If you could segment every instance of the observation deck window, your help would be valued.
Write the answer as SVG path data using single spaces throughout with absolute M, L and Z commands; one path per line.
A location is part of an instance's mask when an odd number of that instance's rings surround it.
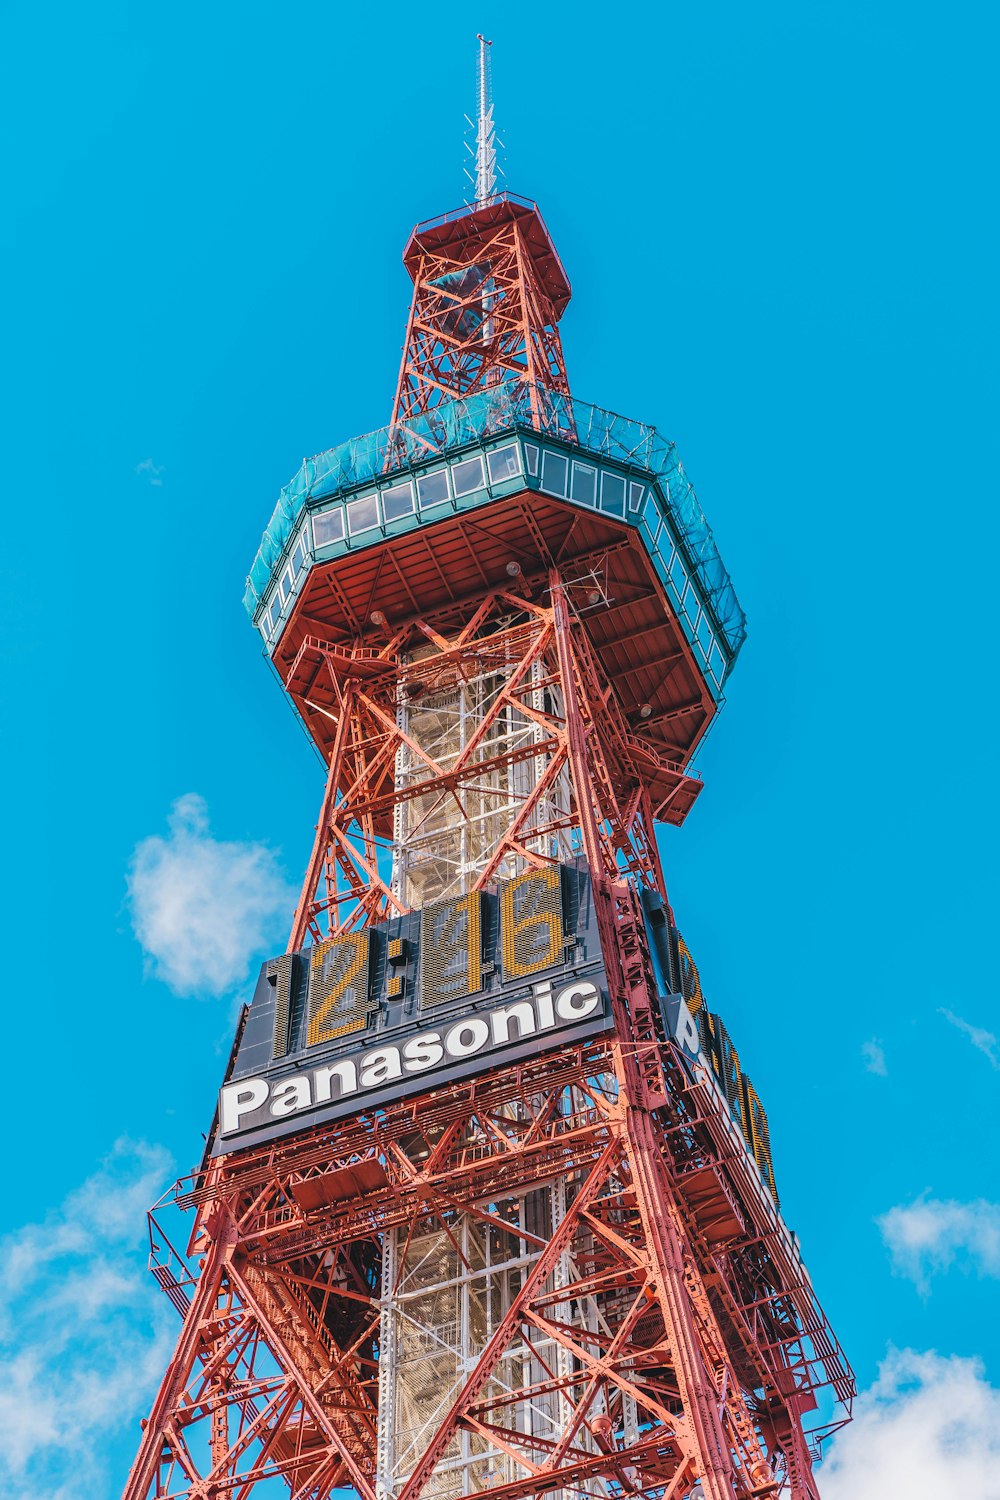
M 525 452 L 528 474 L 537 478 L 539 465 L 539 449 L 535 444 L 525 443 Z
M 597 470 L 593 466 L 574 462 L 572 468 L 571 498 L 576 501 L 592 507 L 596 505 L 597 483 Z
M 447 469 L 440 469 L 421 476 L 417 479 L 417 492 L 420 505 L 425 508 L 438 503 L 447 502 L 450 498 L 449 486 Z
M 375 528 L 379 525 L 378 498 L 376 494 L 370 494 L 348 503 L 347 508 L 348 529 L 352 537 L 364 531 Z
M 413 491 L 412 484 L 408 481 L 383 490 L 381 494 L 383 512 L 386 522 L 402 518 L 413 513 L 414 509 Z
M 542 470 L 541 487 L 544 491 L 565 498 L 567 494 L 567 484 L 569 464 L 567 458 L 560 454 L 545 450 L 542 456 Z
M 520 472 L 520 458 L 517 444 L 510 444 L 487 453 L 487 461 L 491 483 L 498 483 L 517 476 Z
M 455 496 L 459 497 L 467 495 L 485 487 L 485 479 L 482 458 L 477 456 L 454 465 L 452 471 L 452 476 Z
M 314 545 L 318 548 L 330 543 L 342 541 L 344 536 L 344 519 L 342 510 L 340 506 L 315 515 L 312 521 Z
M 644 488 L 640 483 L 634 482 L 630 482 L 629 487 L 629 511 L 635 513 L 639 511 L 642 503 Z
M 601 486 L 601 510 L 623 518 L 625 513 L 625 493 L 626 483 L 623 477 L 609 472 L 603 472 Z

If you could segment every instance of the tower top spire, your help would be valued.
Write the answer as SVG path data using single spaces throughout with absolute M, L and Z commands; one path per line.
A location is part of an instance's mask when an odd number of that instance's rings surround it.
M 482 207 L 494 197 L 496 186 L 496 146 L 493 110 L 491 60 L 490 49 L 493 43 L 481 34 L 476 34 L 479 45 L 477 68 L 476 171 L 475 186 L 475 207 Z

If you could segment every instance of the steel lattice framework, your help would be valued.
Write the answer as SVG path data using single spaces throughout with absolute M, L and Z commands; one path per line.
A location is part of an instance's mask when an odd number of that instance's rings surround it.
M 505 791 L 488 788 L 490 777 L 518 762 L 530 762 L 533 774 L 474 875 L 472 889 L 483 889 L 512 858 L 537 867 L 552 861 L 543 851 L 556 835 L 567 835 L 567 850 L 589 840 L 588 858 L 610 878 L 625 872 L 665 893 L 654 834 L 654 819 L 681 818 L 697 793 L 697 785 L 678 763 L 665 758 L 635 737 L 606 687 L 587 636 L 570 628 L 571 599 L 593 585 L 551 570 L 543 603 L 508 590 L 491 591 L 475 606 L 467 623 L 450 635 L 423 618 L 405 621 L 379 650 L 357 643 L 350 648 L 307 634 L 293 660 L 286 686 L 303 715 L 320 714 L 335 726 L 328 776 L 314 846 L 288 947 L 376 921 L 405 908 L 385 869 L 399 806 L 424 801 L 424 822 L 446 801 L 468 820 L 470 797 L 487 798 L 504 808 L 512 801 Z M 443 679 L 452 682 L 491 672 L 499 683 L 471 736 L 445 764 L 436 761 L 400 722 L 398 703 L 417 701 Z M 491 732 L 501 717 L 515 715 L 534 731 L 492 748 Z M 568 782 L 569 795 L 556 795 L 572 762 L 574 739 L 587 767 L 585 783 Z M 411 751 L 418 771 L 400 786 L 395 773 L 403 747 Z M 577 798 L 586 805 L 597 789 L 600 815 L 581 819 Z M 418 657 L 407 652 L 415 639 L 426 647 Z
M 518 1060 L 207 1159 L 170 1200 L 194 1216 L 186 1252 L 172 1245 L 168 1203 L 150 1214 L 152 1269 L 184 1323 L 144 1431 L 123 1500 L 242 1500 L 280 1494 L 319 1500 L 348 1485 L 364 1500 L 525 1500 L 536 1496 L 819 1500 L 804 1420 L 822 1390 L 848 1404 L 854 1381 L 724 1095 L 666 1032 L 642 894 L 667 902 L 655 823 L 681 822 L 700 788 L 687 762 L 714 702 L 669 603 L 615 518 L 587 520 L 559 501 L 534 502 L 528 486 L 493 503 L 443 563 L 434 548 L 458 523 L 440 521 L 413 540 L 384 531 L 366 550 L 314 564 L 308 592 L 292 611 L 273 656 L 289 696 L 329 769 L 288 951 L 304 950 L 421 907 L 427 899 L 486 890 L 499 879 L 577 859 L 588 869 L 610 1008 L 608 1029 L 586 1041 L 549 1041 Z M 515 375 L 557 397 L 569 392 L 556 325 L 570 290 L 536 208 L 506 195 L 416 229 L 404 256 L 415 286 L 393 424 Z M 617 645 L 662 667 L 664 707 L 628 708 Z M 674 935 L 673 992 L 696 969 Z
M 569 284 L 536 206 L 507 193 L 416 228 L 403 257 L 415 285 L 392 420 L 394 425 L 447 402 L 516 377 L 566 396 L 569 389 L 557 323 L 570 297 Z

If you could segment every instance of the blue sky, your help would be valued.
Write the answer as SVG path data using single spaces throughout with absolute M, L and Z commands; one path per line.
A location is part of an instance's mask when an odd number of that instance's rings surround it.
M 410 225 L 463 199 L 463 113 L 473 105 L 475 32 L 493 36 L 497 106 L 510 188 L 537 197 L 575 287 L 562 332 L 575 394 L 661 426 L 679 445 L 749 616 L 749 635 L 721 720 L 698 758 L 707 786 L 687 826 L 663 845 L 671 894 L 712 1008 L 723 1014 L 769 1111 L 782 1199 L 829 1315 L 868 1394 L 828 1473 L 824 1497 L 962 1493 L 965 1500 L 995 1497 L 1000 1374 L 995 754 L 996 272 L 994 20 L 985 5 L 849 4 L 591 7 L 405 6 L 24 7 L 4 19 L 4 470 L 8 523 L 0 641 L 4 734 L 8 1186 L 0 1229 L 0 1490 L 73 1499 L 117 1496 L 172 1323 L 142 1265 L 143 1207 L 197 1157 L 247 972 L 282 943 L 321 793 L 320 770 L 269 672 L 241 607 L 242 583 L 275 497 L 303 456 L 388 420 L 409 295 L 399 256 Z

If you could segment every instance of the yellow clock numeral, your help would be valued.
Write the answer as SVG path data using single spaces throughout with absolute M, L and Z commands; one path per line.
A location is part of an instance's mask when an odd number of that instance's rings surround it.
M 365 931 L 323 941 L 312 950 L 307 1045 L 312 1046 L 364 1028 L 367 1023 L 369 934 Z
M 529 870 L 505 883 L 501 890 L 501 936 L 502 964 L 505 977 L 524 977 L 561 961 L 564 955 L 564 935 L 560 871 L 557 866 L 540 870 Z

